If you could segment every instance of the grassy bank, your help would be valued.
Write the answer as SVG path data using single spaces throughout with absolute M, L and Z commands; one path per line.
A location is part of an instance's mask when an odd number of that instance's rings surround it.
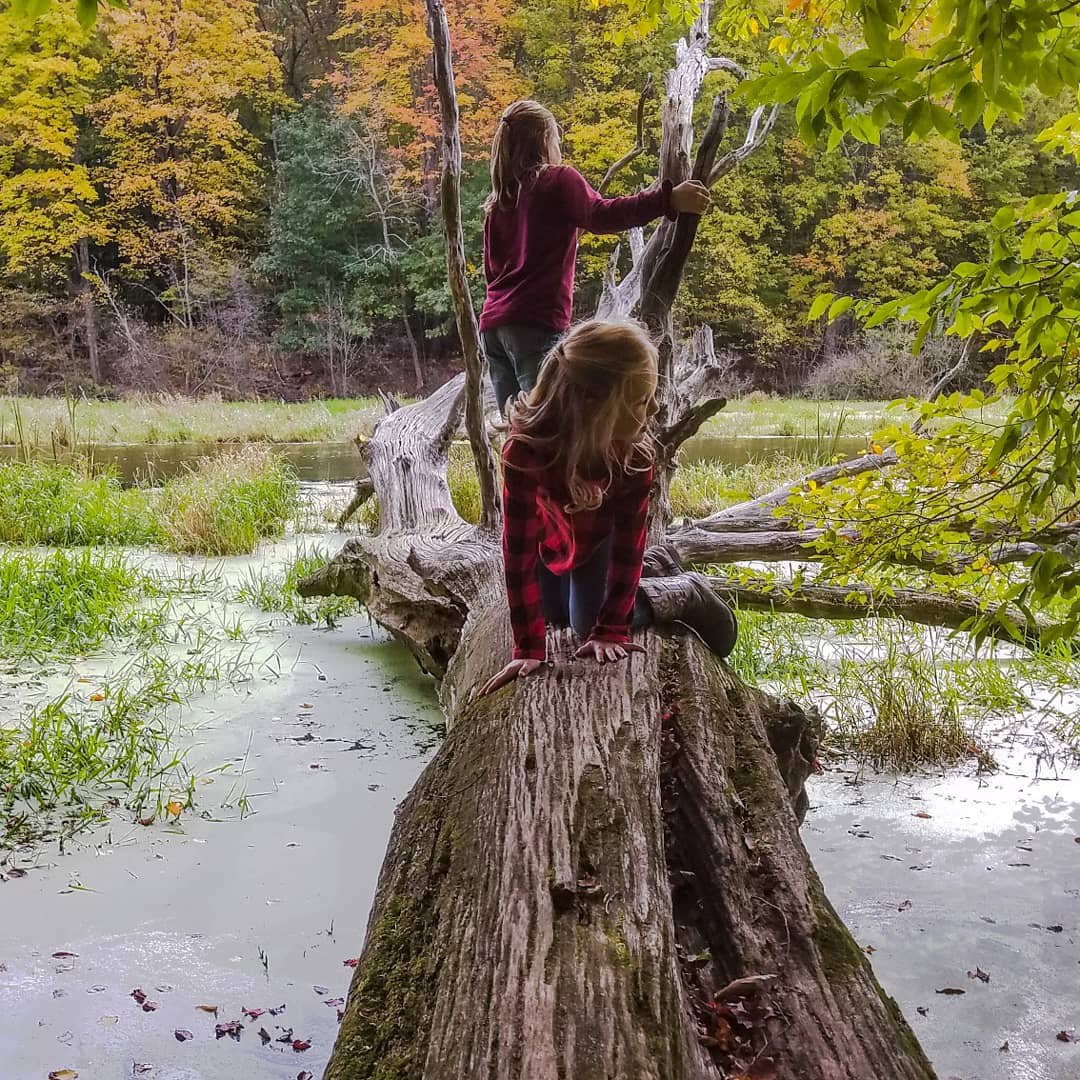
M 192 469 L 159 488 L 123 489 L 115 475 L 94 472 L 86 466 L 37 462 L 0 464 L 0 543 L 61 546 L 92 545 L 156 545 L 177 553 L 224 555 L 251 553 L 262 539 L 280 536 L 298 509 L 298 487 L 293 471 L 265 446 L 249 446 L 234 454 L 205 458 Z

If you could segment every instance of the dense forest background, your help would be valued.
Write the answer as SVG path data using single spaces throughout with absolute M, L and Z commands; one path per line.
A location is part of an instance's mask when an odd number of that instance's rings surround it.
M 418 0 L 132 0 L 126 9 L 106 8 L 92 29 L 81 27 L 72 4 L 55 3 L 34 20 L 0 14 L 0 392 L 39 393 L 89 389 L 287 397 L 352 394 L 378 385 L 408 390 L 440 381 L 456 358 L 436 200 L 438 155 L 429 47 Z M 930 131 L 912 143 L 888 129 L 877 146 L 846 140 L 830 152 L 805 148 L 786 109 L 766 145 L 714 191 L 714 209 L 703 222 L 680 303 L 686 320 L 710 323 L 719 346 L 735 356 L 738 385 L 821 396 L 890 397 L 924 390 L 949 359 L 942 341 L 915 358 L 900 330 L 858 332 L 847 322 L 808 324 L 810 300 L 821 289 L 883 301 L 923 288 L 960 260 L 984 258 L 990 219 L 999 205 L 1080 185 L 1080 169 L 1041 153 L 1032 137 L 1070 109 L 1074 94 L 1045 97 L 1032 90 L 1021 122 L 978 126 L 956 142 Z M 635 143 L 635 103 L 650 72 L 659 83 L 671 60 L 675 31 L 624 36 L 621 11 L 574 0 L 450 0 L 467 164 L 463 198 L 476 299 L 481 300 L 481 204 L 488 188 L 487 147 L 500 111 L 513 97 L 533 96 L 552 106 L 564 129 L 566 158 L 594 182 Z M 615 240 L 587 237 L 579 254 L 579 310 L 593 308 Z M 726 42 L 720 30 L 714 47 L 753 69 L 768 46 L 752 32 Z M 651 183 L 656 153 L 646 153 L 618 176 L 613 194 Z M 659 138 L 656 97 L 647 108 L 647 139 Z M 735 82 L 716 72 L 715 90 Z

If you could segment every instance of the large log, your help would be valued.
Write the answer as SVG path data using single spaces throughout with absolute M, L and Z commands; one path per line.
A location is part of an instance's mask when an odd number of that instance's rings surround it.
M 381 505 L 379 534 L 355 539 L 302 590 L 356 595 L 439 678 L 449 735 L 397 816 L 339 1037 L 325 1076 L 330 1080 L 589 1080 L 711 1080 L 742 1076 L 832 1080 L 928 1080 L 934 1073 L 894 1003 L 881 991 L 865 956 L 831 909 L 797 830 L 816 745 L 816 721 L 799 707 L 748 688 L 691 637 L 645 632 L 646 654 L 608 669 L 573 661 L 564 635 L 554 636 L 558 665 L 486 699 L 473 694 L 509 654 L 509 633 L 497 539 L 464 523 L 453 509 L 445 480 L 446 449 L 463 411 L 461 378 L 423 402 L 389 414 L 363 451 Z

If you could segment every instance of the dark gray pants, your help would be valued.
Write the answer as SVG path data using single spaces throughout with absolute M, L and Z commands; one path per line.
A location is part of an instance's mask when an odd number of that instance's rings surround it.
M 565 575 L 555 575 L 540 561 L 537 570 L 546 622 L 551 625 L 561 627 L 572 626 L 577 637 L 584 642 L 590 636 L 604 602 L 613 539 L 609 537 L 586 562 Z M 631 628 L 637 628 L 653 623 L 652 610 L 639 589 L 632 615 Z
M 534 388 L 543 359 L 559 341 L 563 334 L 548 328 L 518 324 L 509 324 L 483 331 L 481 338 L 499 410 L 505 414 L 507 401 Z

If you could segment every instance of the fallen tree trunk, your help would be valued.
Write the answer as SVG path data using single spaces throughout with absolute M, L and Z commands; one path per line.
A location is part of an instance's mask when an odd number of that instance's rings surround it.
M 465 524 L 453 509 L 445 480 L 446 451 L 462 415 L 463 384 L 459 378 L 422 403 L 389 414 L 363 452 L 380 501 L 380 533 L 355 539 L 301 591 L 354 594 L 439 678 L 450 733 L 399 812 L 327 1080 L 443 1080 L 616 1077 L 637 1080 L 712 1080 L 740 1076 L 835 1080 L 925 1080 L 934 1074 L 906 1023 L 826 899 L 797 833 L 816 746 L 816 721 L 799 708 L 748 688 L 692 638 L 645 633 L 646 655 L 603 669 L 572 661 L 567 640 L 555 638 L 558 666 L 484 700 L 471 696 L 509 654 L 509 631 L 496 536 Z

